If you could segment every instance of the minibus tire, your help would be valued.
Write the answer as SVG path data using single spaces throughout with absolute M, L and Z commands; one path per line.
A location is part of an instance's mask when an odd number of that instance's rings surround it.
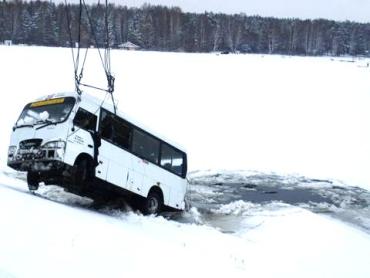
M 27 181 L 28 187 L 30 191 L 36 191 L 39 187 L 39 178 L 38 174 L 34 172 L 28 171 L 27 174 Z
M 160 193 L 155 191 L 151 191 L 150 193 L 149 191 L 148 197 L 143 200 L 142 212 L 146 215 L 155 215 L 161 212 L 163 204 L 163 202 L 162 197 Z
M 87 185 L 91 178 L 91 172 L 90 165 L 89 161 L 83 158 L 79 159 L 75 162 L 74 185 L 77 189 L 81 189 L 82 190 L 86 189 Z

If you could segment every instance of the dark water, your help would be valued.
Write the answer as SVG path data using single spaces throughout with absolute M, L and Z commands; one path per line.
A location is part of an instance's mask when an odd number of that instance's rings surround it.
M 281 203 L 293 205 L 308 209 L 316 213 L 323 213 L 354 225 L 370 233 L 370 192 L 358 187 L 352 187 L 328 180 L 310 179 L 303 177 L 291 177 L 267 174 L 242 175 L 235 173 L 219 173 L 221 174 L 201 175 L 190 179 L 191 185 L 191 189 L 189 193 L 189 197 L 191 205 L 199 210 L 206 221 L 213 225 L 220 227 L 225 231 L 233 230 L 233 228 L 229 229 L 227 224 L 223 225 L 224 222 L 231 222 L 230 227 L 235 226 L 238 219 L 237 215 L 231 214 L 227 215 L 213 213 L 218 209 L 223 206 L 231 203 L 240 201 L 267 206 L 270 204 Z
M 221 192 L 226 192 L 225 196 L 220 200 L 223 202 L 228 202 L 235 201 L 239 199 L 246 201 L 258 203 L 268 202 L 273 201 L 279 201 L 284 202 L 289 204 L 293 204 L 313 202 L 325 202 L 332 203 L 332 200 L 328 197 L 321 194 L 316 190 L 304 188 L 284 188 L 278 187 L 272 188 L 269 186 L 259 186 L 251 187 L 251 185 L 239 184 L 225 184 L 223 185 L 219 185 L 215 188 Z

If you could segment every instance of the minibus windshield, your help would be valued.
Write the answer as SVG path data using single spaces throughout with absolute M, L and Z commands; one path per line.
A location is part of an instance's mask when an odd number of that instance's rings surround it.
M 59 98 L 40 101 L 31 103 L 27 105 L 22 112 L 16 124 L 16 127 L 29 126 L 33 126 L 39 124 L 56 124 L 65 121 L 68 117 L 75 103 L 75 98 L 71 97 L 67 97 L 65 98 Z

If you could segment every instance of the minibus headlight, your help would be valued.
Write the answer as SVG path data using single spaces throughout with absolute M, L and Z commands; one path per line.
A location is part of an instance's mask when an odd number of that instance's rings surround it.
M 11 157 L 15 155 L 17 148 L 16 146 L 9 146 L 8 151 L 8 157 Z
M 65 149 L 66 143 L 63 141 L 52 141 L 45 143 L 42 147 L 42 148 L 47 149 Z

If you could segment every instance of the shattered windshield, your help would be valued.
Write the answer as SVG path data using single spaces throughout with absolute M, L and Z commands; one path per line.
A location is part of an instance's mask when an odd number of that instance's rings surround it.
M 16 127 L 26 126 L 33 126 L 37 124 L 49 124 L 62 122 L 67 119 L 75 103 L 75 99 L 72 97 L 68 97 L 66 98 L 59 98 L 41 101 L 31 103 L 27 105 L 22 112 L 20 117 L 17 122 Z

